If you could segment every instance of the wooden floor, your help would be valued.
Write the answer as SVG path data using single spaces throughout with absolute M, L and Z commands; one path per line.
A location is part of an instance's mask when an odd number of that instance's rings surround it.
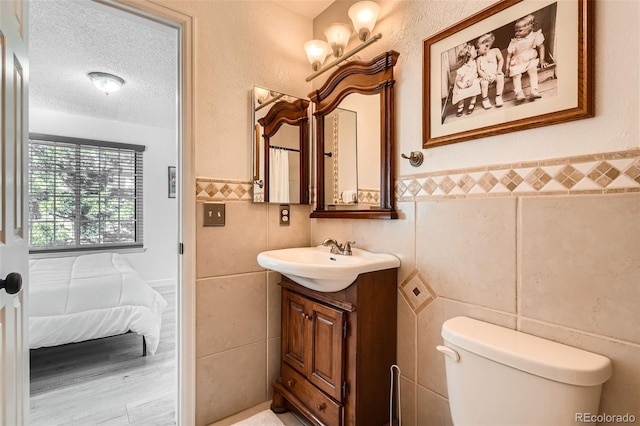
M 176 298 L 174 285 L 154 288 L 169 302 L 163 314 L 160 343 L 155 356 L 142 357 L 142 337 L 133 333 L 109 338 L 51 348 L 43 348 L 31 351 L 31 379 L 30 426 L 93 425 L 145 425 L 154 426 L 175 425 L 176 389 Z

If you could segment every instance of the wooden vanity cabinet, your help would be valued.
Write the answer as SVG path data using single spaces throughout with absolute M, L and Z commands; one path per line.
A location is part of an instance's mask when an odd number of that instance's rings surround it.
M 310 423 L 320 426 L 381 426 L 389 422 L 390 368 L 396 361 L 397 287 L 397 268 L 359 275 L 354 283 L 344 290 L 333 293 L 318 292 L 302 286 L 283 276 L 281 281 L 282 293 L 281 376 L 273 383 L 274 395 L 271 407 L 274 412 L 282 412 L 293 409 L 305 416 Z

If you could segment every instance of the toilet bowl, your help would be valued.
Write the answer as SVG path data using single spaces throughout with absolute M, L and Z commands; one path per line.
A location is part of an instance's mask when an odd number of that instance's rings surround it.
M 611 363 L 608 358 L 572 347 L 513 330 L 465 317 L 456 317 L 446 321 L 441 328 L 445 344 L 436 348 L 445 354 L 446 375 L 451 415 L 455 426 L 513 426 L 520 425 L 543 426 L 575 425 L 579 415 L 598 413 L 602 384 L 611 377 Z

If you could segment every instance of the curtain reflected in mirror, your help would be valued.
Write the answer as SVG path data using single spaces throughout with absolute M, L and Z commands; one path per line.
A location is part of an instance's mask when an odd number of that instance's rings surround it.
M 286 204 L 309 204 L 309 140 L 308 109 L 309 101 L 264 88 L 254 87 L 252 98 L 254 124 L 253 163 L 253 201 Z
M 291 126 L 284 125 L 278 133 L 283 139 L 279 141 L 272 140 L 271 143 L 277 145 L 271 145 L 269 149 L 269 199 L 271 202 L 286 203 L 299 203 L 299 177 L 296 172 L 299 167 L 299 150 L 294 147 L 286 147 L 294 141 L 297 146 L 298 136 L 297 132 L 287 132 L 287 128 L 291 128 L 297 130 Z M 290 165 L 294 167 L 292 171 Z

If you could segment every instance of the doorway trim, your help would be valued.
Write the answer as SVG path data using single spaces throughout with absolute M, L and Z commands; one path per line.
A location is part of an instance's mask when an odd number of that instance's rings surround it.
M 179 263 L 178 273 L 180 277 L 177 293 L 178 339 L 177 350 L 177 401 L 176 424 L 186 426 L 195 425 L 195 315 L 196 309 L 195 296 L 196 256 L 195 231 L 196 204 L 194 187 L 195 179 L 194 150 L 194 94 L 193 17 L 147 0 L 92 0 L 103 4 L 175 27 L 178 31 L 179 42 L 178 91 L 178 165 L 178 175 L 181 191 L 177 193 L 179 206 L 178 217 L 178 241 L 182 243 L 183 248 Z

